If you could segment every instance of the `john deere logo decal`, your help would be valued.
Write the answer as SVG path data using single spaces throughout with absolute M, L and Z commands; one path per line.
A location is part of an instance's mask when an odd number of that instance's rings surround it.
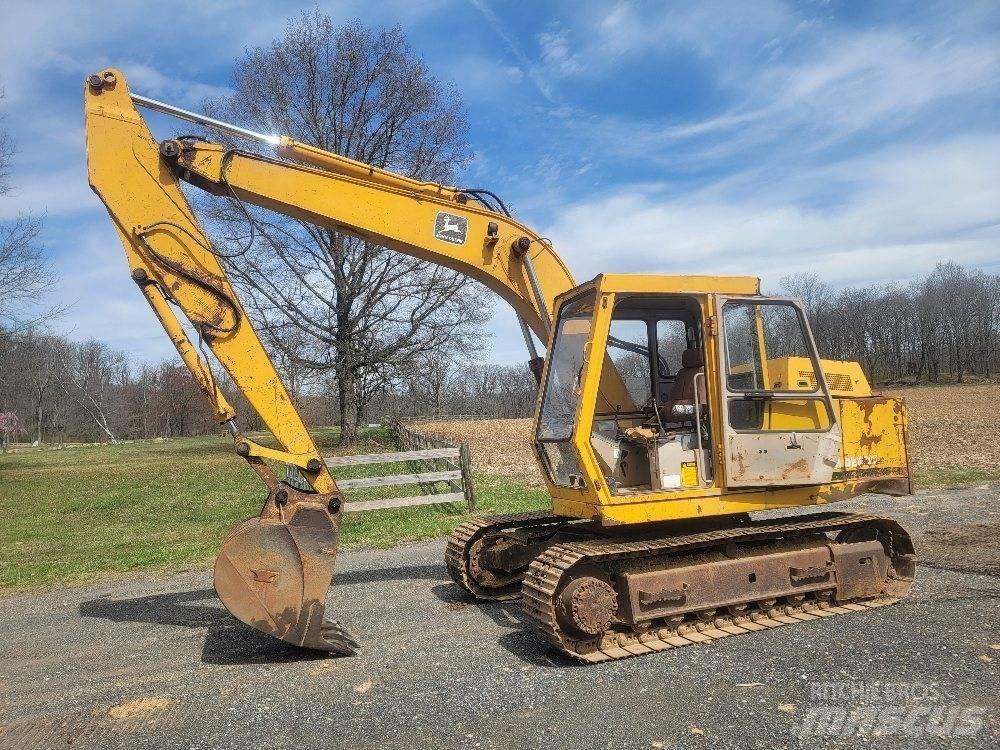
M 455 215 L 445 212 L 439 212 L 436 217 L 435 223 L 434 234 L 435 238 L 451 244 L 461 245 L 465 243 L 467 234 L 468 223 L 465 217 Z

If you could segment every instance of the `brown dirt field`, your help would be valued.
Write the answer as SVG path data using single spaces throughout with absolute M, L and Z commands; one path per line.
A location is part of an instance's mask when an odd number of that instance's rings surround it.
M 472 454 L 472 464 L 475 471 L 514 478 L 533 486 L 540 486 L 542 482 L 530 442 L 532 419 L 519 419 L 471 420 L 421 422 L 412 426 L 416 430 L 455 442 L 468 441 Z
M 1000 471 L 1000 382 L 967 385 L 928 386 L 885 391 L 888 395 L 901 396 L 906 399 L 910 419 L 909 440 L 912 466 L 915 471 L 926 471 L 944 469 Z
M 1000 382 L 983 384 L 931 386 L 886 390 L 887 395 L 902 396 L 906 399 L 910 417 L 909 439 L 912 467 L 917 472 L 951 469 L 1000 471 Z M 541 479 L 530 446 L 531 420 L 527 419 L 477 420 L 423 422 L 414 427 L 419 430 L 455 441 L 468 440 L 471 446 L 474 466 L 477 471 L 516 478 L 532 486 L 541 485 Z

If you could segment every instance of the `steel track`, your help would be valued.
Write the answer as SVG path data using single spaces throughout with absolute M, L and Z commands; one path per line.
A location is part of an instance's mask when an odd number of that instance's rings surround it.
M 573 657 L 592 663 L 630 657 L 767 629 L 883 606 L 897 602 L 908 593 L 913 579 L 894 579 L 892 595 L 832 603 L 814 597 L 796 605 L 786 604 L 733 616 L 699 619 L 697 612 L 686 615 L 683 624 L 653 627 L 638 633 L 628 627 L 612 629 L 595 638 L 577 639 L 565 633 L 557 620 L 555 605 L 557 592 L 571 569 L 581 563 L 599 566 L 630 559 L 657 557 L 679 552 L 701 551 L 729 543 L 769 540 L 872 525 L 884 533 L 909 536 L 895 521 L 869 515 L 832 513 L 786 523 L 775 522 L 687 535 L 651 541 L 618 542 L 586 541 L 553 545 L 540 554 L 530 565 L 522 586 L 523 610 L 532 627 L 549 643 Z
M 888 542 L 892 575 L 897 561 L 893 556 L 899 549 L 911 548 L 908 535 L 895 521 L 871 515 L 829 512 L 789 521 L 753 522 L 748 525 L 662 538 L 618 541 L 599 539 L 556 543 L 544 550 L 530 564 L 523 580 L 498 587 L 482 587 L 470 574 L 470 551 L 477 542 L 492 533 L 551 525 L 554 531 L 571 521 L 542 511 L 469 520 L 454 531 L 445 550 L 448 572 L 456 583 L 480 599 L 501 601 L 522 598 L 523 611 L 530 625 L 543 639 L 565 653 L 587 662 L 603 662 L 724 638 L 883 606 L 897 602 L 908 593 L 913 580 L 899 576 L 889 580 L 886 595 L 865 599 L 831 602 L 817 592 L 806 594 L 802 602 L 777 604 L 761 610 L 758 602 L 748 599 L 746 613 L 717 617 L 709 611 L 686 613 L 682 622 L 655 622 L 639 630 L 620 623 L 597 637 L 580 639 L 563 632 L 556 615 L 556 598 L 563 584 L 571 578 L 571 570 L 578 565 L 609 566 L 630 560 L 659 559 L 678 553 L 702 552 L 734 542 L 769 541 L 870 526 Z

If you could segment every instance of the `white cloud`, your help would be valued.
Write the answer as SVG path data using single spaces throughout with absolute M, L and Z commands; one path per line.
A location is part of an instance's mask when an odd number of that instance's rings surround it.
M 591 32 L 585 35 L 589 40 L 587 58 L 609 60 L 615 55 L 639 55 L 649 50 L 679 47 L 707 58 L 721 54 L 728 57 L 734 52 L 756 47 L 796 26 L 796 15 L 783 3 L 773 0 L 756 0 L 753 4 L 735 0 L 705 0 L 694 3 L 635 4 L 624 0 L 613 4 L 610 9 L 591 17 Z
M 987 265 L 998 271 L 1000 235 L 1000 136 L 970 136 L 937 146 L 900 148 L 802 172 L 794 181 L 777 186 L 756 182 L 760 175 L 752 174 L 692 193 L 672 195 L 660 185 L 627 186 L 605 196 L 565 207 L 546 230 L 581 281 L 601 272 L 756 274 L 774 281 L 788 272 L 811 270 L 838 284 L 855 284 L 909 277 L 929 270 L 939 260 L 952 259 L 971 265 Z M 848 194 L 836 207 L 812 208 L 809 195 L 834 180 L 849 187 Z
M 838 20 L 836 7 L 792 5 L 774 0 L 751 4 L 725 0 L 685 4 L 586 3 L 561 26 L 550 27 L 539 35 L 540 61 L 532 61 L 517 49 L 521 64 L 544 82 L 543 94 L 555 107 L 547 113 L 561 122 L 548 127 L 571 129 L 572 143 L 560 157 L 574 159 L 583 150 L 604 159 L 640 160 L 681 176 L 708 170 L 745 169 L 747 159 L 790 167 L 823 159 L 850 140 L 849 154 L 872 147 L 857 139 L 886 140 L 909 128 L 908 138 L 953 119 L 949 132 L 964 132 L 969 122 L 961 120 L 963 109 L 980 121 L 984 107 L 1000 101 L 1000 47 L 983 20 L 988 4 L 972 5 L 961 10 L 931 5 L 865 29 Z M 560 82 L 575 75 L 577 85 L 612 86 L 647 54 L 672 55 L 708 78 L 718 103 L 709 114 L 683 115 L 684 106 L 664 105 L 660 116 L 588 111 L 561 96 Z M 569 139 L 553 138 L 555 151 Z M 664 67 L 662 76 L 676 75 L 670 67 Z
M 882 138 L 910 127 L 919 130 L 957 112 L 961 108 L 997 100 L 1000 95 L 1000 47 L 979 42 L 950 40 L 941 44 L 892 30 L 857 34 L 829 33 L 796 63 L 742 67 L 743 85 L 730 106 L 703 119 L 638 118 L 622 115 L 577 116 L 569 125 L 588 143 L 615 156 L 655 161 L 665 169 L 688 170 L 750 157 L 775 162 L 789 159 L 803 163 L 860 134 Z M 961 130 L 969 123 L 956 123 Z
M 490 27 L 502 42 L 523 73 L 534 85 L 543 98 L 554 104 L 555 100 L 551 84 L 538 66 L 523 50 L 519 42 L 494 11 L 486 0 L 469 0 L 470 4 L 479 12 Z
M 521 68 L 515 65 L 507 64 L 492 57 L 480 56 L 466 56 L 457 60 L 453 68 L 449 73 L 448 80 L 454 84 L 465 99 L 474 98 L 478 101 L 488 101 L 495 102 L 508 100 L 515 89 L 524 81 L 525 75 Z
M 45 214 L 50 217 L 104 209 L 99 200 L 89 188 L 85 163 L 80 159 L 70 166 L 37 172 L 19 173 L 11 193 L 0 199 L 0 220 L 11 219 L 22 214 Z
M 765 71 L 754 87 L 758 96 L 766 97 L 768 91 L 776 91 L 775 108 L 769 113 L 773 119 L 781 118 L 788 127 L 797 122 L 808 121 L 843 135 L 865 127 L 909 116 L 924 106 L 957 95 L 973 93 L 990 86 L 1000 72 L 1000 49 L 993 45 L 952 40 L 936 43 L 900 32 L 874 31 L 848 37 L 840 33 L 826 39 L 823 50 L 813 58 L 794 66 L 783 66 Z
M 117 66 L 126 72 L 130 91 L 152 98 L 165 100 L 169 103 L 197 108 L 203 100 L 231 94 L 232 90 L 227 87 L 207 84 L 167 75 L 147 64 L 133 61 L 126 61 Z
M 538 41 L 541 51 L 543 63 L 547 69 L 560 76 L 572 75 L 583 70 L 583 64 L 577 55 L 571 51 L 567 30 L 547 30 L 538 35 Z

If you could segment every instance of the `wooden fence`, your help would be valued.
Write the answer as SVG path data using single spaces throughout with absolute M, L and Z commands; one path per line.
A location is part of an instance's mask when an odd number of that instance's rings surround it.
M 337 479 L 337 486 L 345 492 L 344 512 L 351 512 L 442 503 L 465 502 L 470 511 L 474 511 L 476 506 L 469 448 L 467 442 L 457 445 L 448 441 L 421 433 L 401 423 L 397 423 L 394 428 L 399 444 L 404 450 L 399 452 L 333 457 L 324 460 L 336 478 L 337 468 L 391 463 L 416 462 L 422 471 L 392 475 Z M 351 500 L 347 491 L 356 489 L 416 485 L 423 490 L 424 494 L 371 500 Z M 286 482 L 303 489 L 309 488 L 295 466 L 286 466 Z M 449 492 L 435 492 L 435 484 L 447 482 Z

